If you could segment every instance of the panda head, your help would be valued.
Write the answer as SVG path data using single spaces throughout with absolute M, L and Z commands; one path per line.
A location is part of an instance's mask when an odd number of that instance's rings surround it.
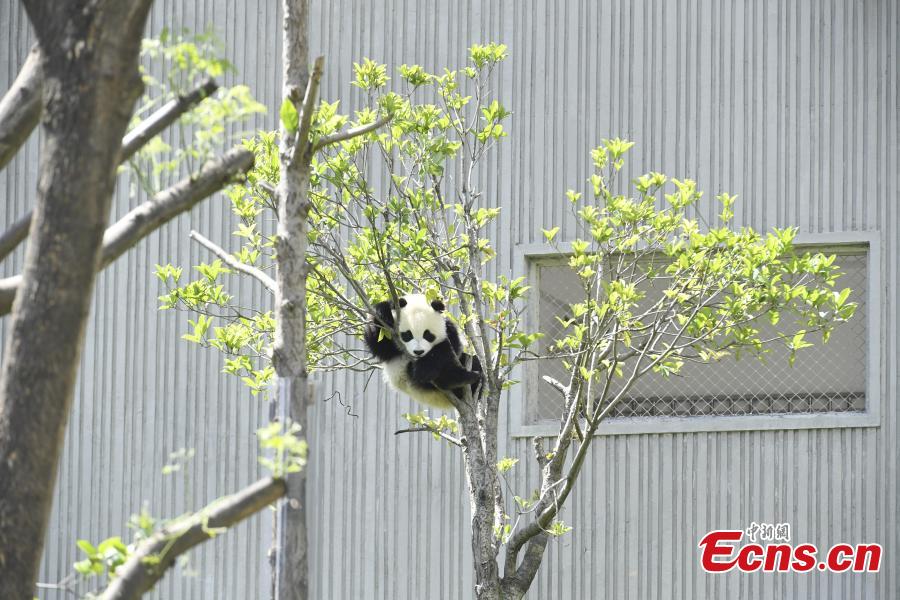
M 445 307 L 441 301 L 435 300 L 429 303 L 423 294 L 411 294 L 399 298 L 396 320 L 401 340 L 407 352 L 414 357 L 420 357 L 425 355 L 436 345 L 444 341 L 447 337 L 445 316 L 441 313 Z

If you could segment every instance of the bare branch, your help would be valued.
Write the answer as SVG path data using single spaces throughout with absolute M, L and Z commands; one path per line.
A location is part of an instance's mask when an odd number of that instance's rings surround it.
M 547 375 L 541 376 L 544 381 L 550 385 L 564 396 L 568 397 L 569 391 L 570 391 L 568 387 L 556 379 Z
M 324 56 L 318 56 L 314 63 L 313 70 L 308 79 L 305 94 L 300 109 L 300 119 L 296 142 L 297 146 L 295 149 L 294 160 L 298 159 L 297 148 L 304 155 L 313 148 L 308 144 L 309 133 L 311 129 L 312 116 L 315 109 L 315 104 L 317 99 L 319 86 L 324 69 Z M 306 160 L 305 155 L 301 160 Z
M 124 136 L 120 156 L 120 164 L 128 160 L 149 141 L 184 114 L 218 89 L 218 84 L 213 80 L 209 79 L 187 94 L 176 98 L 162 106 Z M 37 68 L 37 90 L 36 99 L 37 113 L 34 118 L 34 123 L 24 132 L 24 136 L 15 147 L 9 157 L 5 157 L 5 108 L 7 100 L 16 90 L 16 85 L 26 72 L 27 62 L 13 87 L 0 104 L 0 169 L 9 160 L 36 124 L 40 114 L 40 67 Z M 0 260 L 5 259 L 28 235 L 32 215 L 31 211 L 21 217 L 0 236 Z M 24 104 L 17 109 L 17 114 L 22 113 Z M 30 102 L 31 98 L 24 98 L 20 102 Z M 33 51 L 28 60 L 38 54 Z M 22 128 L 25 124 L 19 123 L 18 127 Z
M 282 479 L 267 478 L 259 481 L 230 496 L 215 501 L 199 512 L 178 521 L 159 532 L 140 545 L 124 564 L 117 569 L 117 576 L 101 596 L 102 600 L 135 600 L 154 586 L 174 563 L 178 556 L 218 534 L 218 530 L 231 527 L 265 508 L 286 494 L 286 486 Z
M 194 177 L 185 178 L 132 210 L 105 231 L 99 267 L 104 268 L 145 237 L 164 224 L 180 214 L 189 210 L 199 202 L 216 192 L 252 166 L 254 157 L 250 151 L 237 146 L 220 158 L 210 162 Z M 21 274 L 0 280 L 0 315 L 8 314 L 22 279 Z
M 234 258 L 234 256 L 198 232 L 192 230 L 189 237 L 194 240 L 212 252 L 217 256 L 231 268 L 254 278 L 260 282 L 273 294 L 276 292 L 276 284 L 274 280 L 261 270 L 250 265 L 241 262 Z
M 0 237 L 0 262 L 8 257 L 22 241 L 28 237 L 31 222 L 32 214 L 29 212 L 15 221 Z
M 17 77 L 9 90 L 0 101 L 0 170 L 4 167 L 15 155 L 39 122 L 42 108 L 42 76 L 41 55 L 36 45 L 30 52 Z
M 184 114 L 216 91 L 219 86 L 213 79 L 206 79 L 197 87 L 188 93 L 174 98 L 155 111 L 148 117 L 140 122 L 136 127 L 127 133 L 123 140 L 120 161 L 124 163 L 149 141 L 168 127 Z
M 330 135 L 321 137 L 315 144 L 313 150 L 317 151 L 327 146 L 354 138 L 377 130 L 391 121 L 391 116 L 386 116 L 369 124 L 363 125 Z

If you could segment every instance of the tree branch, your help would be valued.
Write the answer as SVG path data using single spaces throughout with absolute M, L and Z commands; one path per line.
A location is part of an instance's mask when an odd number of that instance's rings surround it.
M 377 130 L 391 121 L 391 116 L 386 116 L 371 123 L 363 125 L 330 135 L 321 137 L 314 145 L 313 151 L 317 151 L 329 145 L 354 138 Z
M 254 278 L 263 284 L 268 290 L 274 294 L 276 290 L 276 284 L 274 280 L 261 270 L 250 265 L 241 262 L 235 259 L 234 256 L 201 234 L 193 230 L 190 233 L 190 238 L 194 240 L 212 252 L 217 256 L 231 268 Z
M 239 175 L 251 169 L 254 157 L 251 152 L 241 147 L 236 147 L 220 158 L 206 164 L 196 176 L 183 179 L 132 210 L 104 232 L 99 269 L 104 268 L 156 229 L 180 214 L 189 210 L 198 203 L 219 190 Z M 0 316 L 9 313 L 22 279 L 21 274 L 0 280 Z
M 219 86 L 213 79 L 206 79 L 197 87 L 185 95 L 179 96 L 166 103 L 141 122 L 137 126 L 127 133 L 123 140 L 121 154 L 121 162 L 125 162 L 149 141 L 168 127 L 184 114 L 215 92 Z
M 282 479 L 267 478 L 253 484 L 235 494 L 215 501 L 199 512 L 168 526 L 142 543 L 123 565 L 117 569 L 117 576 L 101 596 L 102 600 L 136 600 L 153 587 L 173 564 L 178 556 L 218 534 L 218 529 L 229 528 L 260 511 L 284 495 L 287 487 Z
M 324 67 L 324 56 L 318 56 L 315 61 L 312 72 L 309 77 L 305 93 L 300 110 L 300 119 L 299 128 L 297 136 L 297 144 L 304 156 L 298 157 L 295 150 L 295 160 L 298 158 L 305 161 L 307 149 L 313 150 L 308 141 L 312 118 L 318 94 L 318 90 Z
M 0 236 L 0 262 L 8 257 L 22 241 L 28 237 L 33 213 L 29 212 L 18 219 Z
M 148 142 L 199 103 L 218 89 L 218 85 L 213 79 L 209 79 L 187 94 L 176 98 L 165 104 L 140 123 L 123 137 L 120 159 L 120 164 L 128 160 Z M 32 215 L 31 211 L 21 217 L 0 236 L 0 261 L 4 260 L 28 235 Z M 16 89 L 16 83 L 14 86 L 0 104 L 0 169 L 13 156 L 38 121 L 40 114 L 40 93 L 41 87 L 39 62 L 37 72 L 37 89 L 36 100 L 37 112 L 32 123 L 7 159 L 5 155 L 4 114 L 6 102 Z M 16 82 L 24 76 L 28 61 Z M 33 51 L 28 60 L 39 53 Z M 23 112 L 21 107 L 16 114 Z M 20 123 L 18 127 L 23 128 L 24 124 Z
M 40 50 L 35 46 L 30 52 L 17 77 L 9 90 L 0 101 L 0 170 L 4 167 L 15 155 L 39 122 L 42 108 L 42 71 Z
M 417 427 L 398 430 L 394 432 L 394 436 L 406 433 L 428 432 L 441 438 L 459 447 L 462 447 L 462 443 L 459 439 L 449 435 L 439 430 L 425 426 Z

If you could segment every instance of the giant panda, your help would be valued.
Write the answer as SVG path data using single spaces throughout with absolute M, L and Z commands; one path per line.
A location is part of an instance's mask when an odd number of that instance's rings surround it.
M 462 387 L 471 386 L 474 390 L 481 378 L 479 360 L 472 355 L 472 370 L 466 369 L 460 361 L 465 357 L 457 328 L 443 313 L 445 306 L 439 299 L 429 302 L 423 294 L 409 294 L 398 299 L 398 307 L 394 309 L 390 301 L 379 302 L 373 308 L 378 318 L 373 317 L 365 324 L 364 341 L 369 351 L 382 365 L 385 379 L 392 388 L 409 396 L 418 402 L 440 409 L 454 408 L 442 390 L 452 391 L 458 398 L 462 398 Z M 399 342 L 392 339 L 392 331 L 395 321 L 401 338 Z M 388 326 L 387 334 L 382 334 L 383 324 Z

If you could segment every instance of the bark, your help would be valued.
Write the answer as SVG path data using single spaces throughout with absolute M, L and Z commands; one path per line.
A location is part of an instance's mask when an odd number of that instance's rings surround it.
M 43 127 L 45 132 L 35 212 L 20 289 L 12 318 L 0 375 L 0 598 L 32 598 L 54 490 L 58 461 L 71 402 L 103 233 L 106 227 L 120 152 L 120 144 L 142 86 L 138 68 L 139 48 L 150 0 L 109 0 L 60 2 L 29 0 L 23 2 L 38 38 L 43 62 Z
M 151 589 L 175 562 L 178 556 L 218 534 L 217 529 L 229 528 L 260 511 L 284 495 L 286 488 L 283 480 L 268 478 L 259 481 L 233 495 L 218 499 L 201 511 L 166 527 L 141 544 L 123 565 L 117 569 L 117 576 L 101 596 L 101 600 L 136 600 Z
M 307 434 L 306 297 L 306 262 L 309 203 L 308 193 L 312 152 L 308 137 L 311 117 L 322 67 L 322 58 L 318 60 L 312 78 L 308 66 L 308 0 L 283 0 L 283 97 L 293 102 L 300 115 L 300 126 L 297 132 L 288 131 L 282 122 L 280 145 L 280 178 L 276 193 L 278 203 L 276 297 L 276 327 L 273 362 L 278 379 L 281 420 L 288 418 L 301 426 L 303 435 Z M 306 483 L 306 474 L 305 470 L 290 475 L 287 480 L 287 497 L 281 504 L 276 519 L 273 580 L 274 596 L 277 600 L 306 600 L 309 596 Z
M 493 444 L 496 453 L 497 432 L 495 428 L 492 435 L 484 430 L 484 421 L 479 419 L 476 411 L 471 406 L 459 405 L 459 422 L 462 435 L 463 455 L 470 502 L 471 532 L 475 579 L 475 597 L 479 600 L 499 600 L 501 596 L 499 572 L 497 561 L 497 548 L 494 535 L 494 527 L 496 515 L 495 497 L 496 471 L 493 462 L 489 462 L 485 439 L 488 445 Z
M 175 98 L 158 109 L 127 134 L 123 139 L 120 162 L 124 162 L 128 160 L 149 141 L 173 123 L 181 116 L 215 91 L 218 86 L 213 80 L 207 80 L 188 94 Z M 31 212 L 21 217 L 0 236 L 0 260 L 6 258 L 28 235 L 32 216 Z M 40 112 L 40 105 L 39 100 L 34 120 L 36 125 Z M 0 132 L 0 155 L 3 151 L 3 134 Z M 0 105 L 0 122 L 3 121 L 3 109 Z M 4 166 L 2 156 L 0 156 L 0 167 Z M 37 84 L 42 84 L 39 78 Z M 39 99 L 39 93 L 34 96 Z M 26 71 L 27 64 L 22 73 Z M 41 70 L 37 69 L 39 75 Z M 8 96 L 15 90 L 15 87 Z
M 39 50 L 36 46 L 31 51 L 12 86 L 0 101 L 0 170 L 4 167 L 15 155 L 37 125 L 40 119 L 41 109 L 42 77 L 41 58 Z
M 206 164 L 197 175 L 186 178 L 133 209 L 105 231 L 98 270 L 106 267 L 145 237 L 175 217 L 187 211 L 250 169 L 253 163 L 253 153 L 241 147 L 236 147 L 221 157 Z M 9 313 L 23 280 L 23 274 L 0 279 L 0 316 Z

